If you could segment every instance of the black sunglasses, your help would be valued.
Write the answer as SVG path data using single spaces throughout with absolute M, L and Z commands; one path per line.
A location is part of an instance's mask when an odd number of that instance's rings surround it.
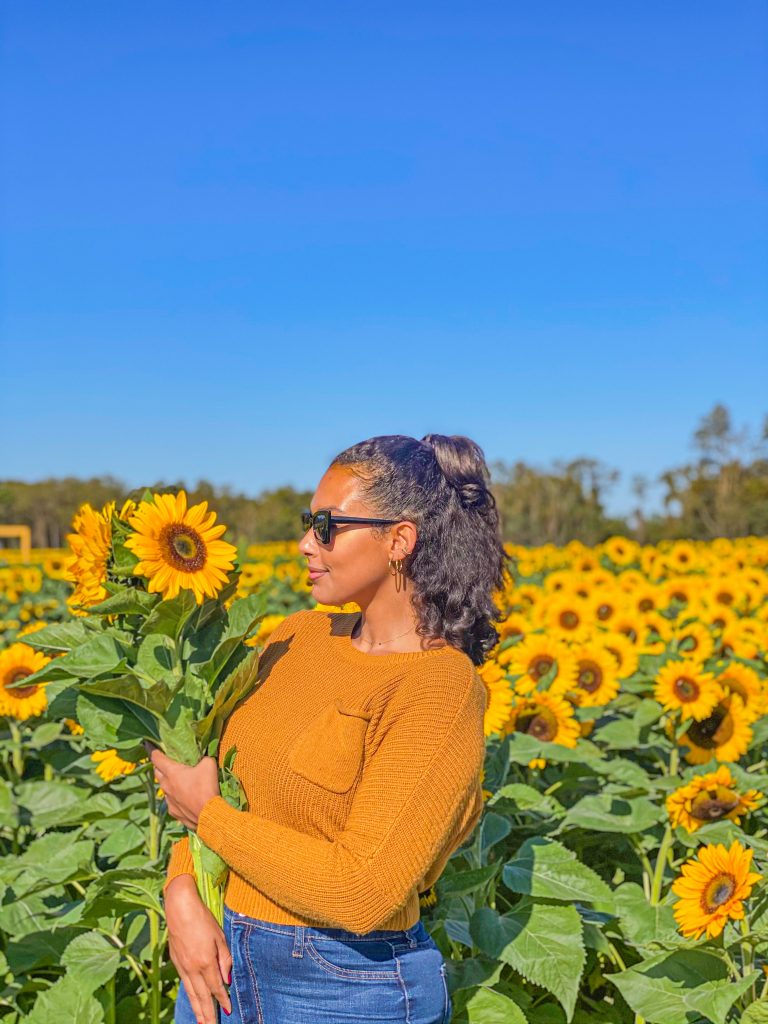
M 373 525 L 395 524 L 401 520 L 392 519 L 366 518 L 338 515 L 327 509 L 319 510 L 314 513 L 307 509 L 301 512 L 301 524 L 305 534 L 312 526 L 316 539 L 323 544 L 329 543 L 331 527 L 337 524 L 356 523 L 363 523 Z

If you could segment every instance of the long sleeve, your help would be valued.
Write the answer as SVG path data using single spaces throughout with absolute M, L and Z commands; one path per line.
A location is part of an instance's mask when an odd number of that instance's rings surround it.
M 191 852 L 189 848 L 189 839 L 186 835 L 172 845 L 166 876 L 166 880 L 163 886 L 163 895 L 165 895 L 166 890 L 171 880 L 181 874 L 188 873 L 195 877 L 195 872 Z
M 363 934 L 379 927 L 406 903 L 410 892 L 443 867 L 450 853 L 476 822 L 483 804 L 479 779 L 485 753 L 484 725 L 485 688 L 471 665 L 461 672 L 438 666 L 404 680 L 386 706 L 374 732 L 345 826 L 331 841 L 309 835 L 250 812 L 236 810 L 218 795 L 206 802 L 199 816 L 197 834 L 239 874 L 277 903 L 306 918 Z

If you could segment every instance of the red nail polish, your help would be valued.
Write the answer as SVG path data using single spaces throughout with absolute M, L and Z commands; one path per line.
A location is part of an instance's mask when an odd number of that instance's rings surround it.
M 232 973 L 230 968 L 228 979 L 228 980 L 227 984 L 231 984 L 231 979 Z
M 231 1011 L 227 1011 L 225 1007 L 224 1010 L 225 1014 L 230 1015 L 231 1015 Z

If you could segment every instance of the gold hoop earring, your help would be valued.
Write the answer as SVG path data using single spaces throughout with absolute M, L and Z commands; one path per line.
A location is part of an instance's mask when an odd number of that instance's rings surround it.
M 404 559 L 400 558 L 395 560 L 389 559 L 388 562 L 389 573 L 395 577 L 395 587 L 397 592 L 405 588 L 406 580 L 404 572 Z

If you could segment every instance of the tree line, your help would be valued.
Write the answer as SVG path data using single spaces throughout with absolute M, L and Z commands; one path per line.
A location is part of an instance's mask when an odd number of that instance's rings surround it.
M 575 538 L 591 546 L 617 533 L 648 543 L 677 538 L 705 539 L 768 534 L 768 415 L 755 438 L 747 427 L 737 431 L 728 408 L 719 404 L 701 419 L 690 442 L 695 455 L 686 464 L 666 470 L 653 480 L 637 475 L 630 481 L 636 505 L 625 518 L 611 517 L 605 510 L 606 493 L 619 481 L 621 472 L 589 457 L 555 462 L 547 470 L 520 461 L 509 463 L 501 460 L 491 463 L 491 488 L 498 503 L 505 540 L 525 545 L 564 544 Z M 98 508 L 111 499 L 138 498 L 142 490 L 129 490 L 122 481 L 108 475 L 85 479 L 66 477 L 31 482 L 0 480 L 0 523 L 30 526 L 35 547 L 64 547 L 74 513 L 85 501 Z M 313 492 L 283 486 L 251 496 L 202 480 L 192 487 L 181 481 L 160 481 L 146 485 L 153 491 L 186 489 L 191 504 L 206 500 L 229 527 L 228 538 L 237 544 L 296 539 L 301 535 L 298 512 L 309 504 Z M 661 488 L 661 511 L 646 513 L 645 506 L 650 487 Z

